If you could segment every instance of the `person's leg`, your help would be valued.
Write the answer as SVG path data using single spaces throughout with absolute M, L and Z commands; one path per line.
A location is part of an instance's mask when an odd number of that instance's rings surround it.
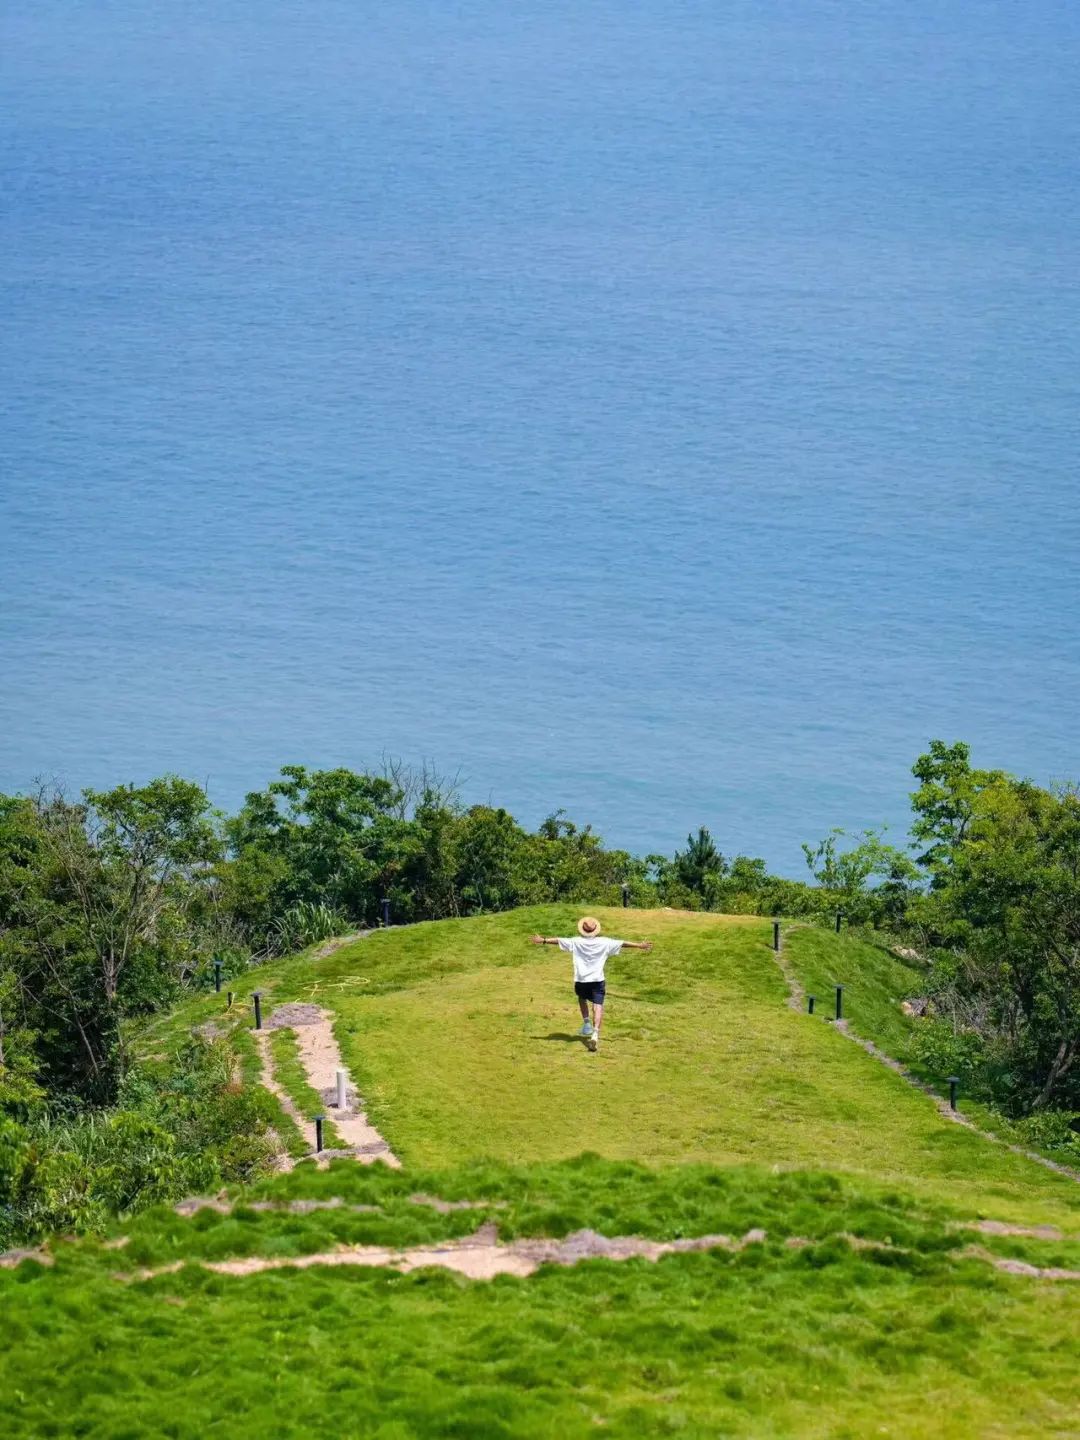
M 590 1048 L 595 1051 L 598 1047 L 604 1010 L 606 987 L 603 982 L 594 983 L 592 992 L 593 1010 L 593 1027 L 589 1043 Z
M 589 1018 L 589 993 L 588 988 L 579 982 L 575 982 L 575 991 L 583 1024 L 579 1033 L 586 1036 L 591 1034 L 591 1022 Z

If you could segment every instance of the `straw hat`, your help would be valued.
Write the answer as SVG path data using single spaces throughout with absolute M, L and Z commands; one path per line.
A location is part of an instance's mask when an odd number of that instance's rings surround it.
M 577 927 L 579 934 L 586 938 L 593 938 L 599 935 L 601 930 L 600 923 L 595 917 L 590 916 L 586 916 L 579 920 Z

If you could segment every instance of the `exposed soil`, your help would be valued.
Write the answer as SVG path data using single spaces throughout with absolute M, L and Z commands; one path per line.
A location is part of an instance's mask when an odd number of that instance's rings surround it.
M 347 1204 L 339 1197 L 330 1197 L 326 1199 L 296 1199 L 286 1202 L 268 1200 L 244 1202 L 235 1205 L 219 1196 L 215 1197 L 193 1197 L 180 1202 L 173 1207 L 174 1213 L 183 1218 L 190 1218 L 202 1211 L 208 1210 L 225 1215 L 231 1215 L 236 1208 L 259 1213 L 278 1213 L 305 1214 L 329 1210 L 347 1210 L 353 1213 L 381 1213 L 382 1207 L 369 1204 Z
M 377 1246 L 342 1246 L 330 1251 L 291 1257 L 239 1257 L 229 1260 L 188 1262 L 218 1274 L 242 1277 L 275 1270 L 326 1267 L 385 1267 L 403 1273 L 429 1267 L 447 1269 L 472 1280 L 489 1280 L 504 1274 L 527 1278 L 544 1264 L 571 1266 L 590 1259 L 626 1260 L 639 1258 L 654 1263 L 665 1255 L 716 1250 L 735 1252 L 766 1240 L 766 1232 L 754 1228 L 738 1239 L 720 1234 L 661 1242 L 634 1236 L 608 1237 L 586 1228 L 561 1239 L 523 1239 L 501 1245 L 495 1225 L 489 1221 L 469 1237 L 436 1245 L 396 1249 Z M 977 1245 L 962 1251 L 963 1258 L 977 1259 L 1013 1276 L 1052 1281 L 1080 1281 L 1080 1271 L 1057 1267 L 1041 1267 L 1019 1260 L 996 1256 Z M 180 1261 L 113 1277 L 119 1280 L 141 1282 L 177 1272 L 186 1262 Z M 860 1251 L 893 1249 L 888 1243 L 845 1234 L 848 1245 Z M 786 1249 L 800 1249 L 817 1243 L 805 1237 L 791 1236 L 784 1243 Z
M 318 1154 L 320 1164 L 342 1156 L 368 1163 L 378 1159 L 396 1169 L 401 1164 L 376 1128 L 369 1121 L 360 1098 L 352 1085 L 347 1086 L 345 1108 L 337 1107 L 337 1071 L 344 1068 L 339 1047 L 333 1033 L 332 1016 L 319 1006 L 309 1003 L 291 1002 L 277 1006 L 267 1020 L 264 1029 L 255 1032 L 262 1069 L 262 1083 L 275 1097 L 309 1142 L 312 1154 Z M 344 1148 L 315 1151 L 314 1123 L 303 1116 L 276 1080 L 268 1031 L 291 1028 L 297 1039 L 298 1056 L 309 1084 L 321 1097 L 338 1134 L 345 1143 Z M 283 1162 L 285 1168 L 292 1168 L 292 1161 Z
M 318 1024 L 324 1013 L 317 1005 L 298 1002 L 289 1002 L 276 1007 L 265 1023 L 266 1030 L 289 1029 Z
M 981 1260 L 992 1265 L 995 1269 L 1008 1274 L 1030 1278 L 1054 1281 L 1080 1281 L 1080 1271 L 1058 1267 L 1040 1267 L 1018 1259 L 993 1255 L 981 1247 L 973 1246 L 963 1252 L 965 1257 Z
M 369 930 L 362 930 L 329 939 L 313 952 L 311 958 L 315 960 L 325 958 L 347 945 L 365 938 L 373 932 Z
M 752 1230 L 738 1240 L 721 1234 L 661 1243 L 637 1237 L 608 1238 L 592 1230 L 577 1231 L 561 1240 L 523 1239 L 504 1245 L 499 1243 L 494 1224 L 482 1225 L 473 1236 L 439 1245 L 396 1250 L 375 1246 L 350 1246 L 310 1255 L 287 1257 L 240 1257 L 232 1260 L 194 1262 L 215 1273 L 241 1277 L 276 1269 L 305 1269 L 314 1266 L 384 1266 L 404 1273 L 427 1267 L 446 1268 L 471 1279 L 486 1280 L 501 1275 L 530 1276 L 543 1264 L 573 1265 L 587 1259 L 602 1258 L 619 1261 L 638 1257 L 653 1262 L 668 1254 L 723 1249 L 734 1251 L 765 1241 L 765 1231 Z M 118 1279 L 146 1280 L 174 1272 L 179 1267 L 175 1264 L 140 1271 L 131 1276 L 117 1275 Z
M 216 1196 L 186 1198 L 173 1207 L 174 1213 L 182 1218 L 190 1218 L 206 1210 L 228 1216 L 238 1208 L 260 1213 L 267 1212 L 301 1214 L 330 1210 L 345 1210 L 351 1213 L 383 1213 L 383 1207 L 375 1204 L 351 1204 L 336 1196 L 323 1199 L 296 1199 L 289 1201 L 277 1201 L 271 1200 L 230 1202 L 223 1193 Z M 448 1201 L 436 1196 L 418 1193 L 408 1196 L 409 1203 L 430 1208 L 442 1214 L 468 1210 L 503 1209 L 506 1202 L 501 1201 L 471 1200 Z M 106 1243 L 106 1248 L 118 1248 L 127 1242 L 126 1236 Z M 341 1152 L 322 1152 L 352 1155 L 351 1151 Z
M 1061 1230 L 1051 1225 L 1026 1226 L 993 1220 L 983 1220 L 962 1228 L 975 1230 L 983 1234 L 995 1236 L 1010 1236 L 1060 1241 L 1066 1238 Z
M 448 1201 L 435 1196 L 419 1193 L 415 1193 L 408 1198 L 412 1204 L 427 1206 L 442 1214 L 446 1214 L 458 1211 L 480 1209 L 505 1208 L 505 1202 L 492 1202 L 481 1200 L 472 1201 L 468 1200 Z
M 10 1269 L 18 1266 L 25 1261 L 32 1261 L 45 1266 L 50 1266 L 54 1264 L 54 1257 L 43 1249 L 31 1249 L 17 1248 L 0 1253 L 0 1268 Z
M 213 1041 L 220 1038 L 228 1033 L 227 1028 L 212 1020 L 193 1027 L 193 1034 L 208 1041 Z

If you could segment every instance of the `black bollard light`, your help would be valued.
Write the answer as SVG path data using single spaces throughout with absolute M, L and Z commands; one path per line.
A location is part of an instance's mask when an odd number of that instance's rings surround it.
M 315 1117 L 316 1147 L 316 1153 L 321 1153 L 323 1149 L 323 1134 L 324 1116 L 320 1114 Z
M 839 934 L 841 930 L 843 915 L 843 910 L 837 910 L 835 916 L 835 933 Z
M 234 991 L 227 991 L 227 1009 L 231 1009 L 234 1001 Z
M 835 1006 L 835 1015 L 837 1022 L 843 1019 L 843 992 L 845 987 L 841 984 L 837 984 L 835 988 L 836 1001 Z
M 630 902 L 630 889 L 629 884 L 624 882 L 621 887 L 623 908 L 629 908 Z
M 781 948 L 781 926 L 779 921 L 773 921 L 773 940 L 772 947 L 775 952 L 779 952 Z
M 390 902 L 389 898 L 385 898 L 381 901 L 382 915 L 382 924 L 385 928 L 390 926 Z
M 215 979 L 215 992 L 220 994 L 222 987 L 222 981 L 223 963 L 220 958 L 215 958 L 213 962 Z
M 261 992 L 255 991 L 253 994 L 253 998 L 255 1022 L 255 1030 L 262 1030 Z
M 959 1077 L 953 1076 L 948 1079 L 950 1091 L 950 1107 L 953 1111 L 957 1111 L 957 1097 L 958 1087 L 960 1082 Z
M 807 999 L 808 1003 L 808 1014 L 813 1015 L 815 1010 L 815 1005 L 816 997 L 813 995 L 808 995 Z

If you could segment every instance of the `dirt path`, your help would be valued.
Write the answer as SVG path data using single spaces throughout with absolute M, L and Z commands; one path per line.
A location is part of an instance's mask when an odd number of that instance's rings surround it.
M 899 1061 L 880 1049 L 874 1042 L 859 1035 L 851 1029 L 847 1020 L 827 1020 L 835 1029 L 932 1101 L 943 1118 L 966 1127 L 989 1142 L 1002 1147 L 1080 1184 L 1080 1172 L 1009 1141 L 977 1125 L 958 1110 L 953 1110 L 949 1102 L 931 1086 L 913 1073 Z M 792 969 L 785 953 L 784 942 L 787 936 L 799 929 L 813 928 L 803 922 L 782 928 L 780 951 L 770 950 L 784 978 L 787 987 L 789 1007 L 801 1013 L 805 1010 L 806 1000 L 805 991 Z
M 472 1280 L 485 1281 L 505 1274 L 523 1278 L 533 1275 L 543 1264 L 570 1266 L 595 1258 L 621 1261 L 638 1258 L 654 1263 L 665 1255 L 720 1250 L 734 1252 L 766 1242 L 766 1231 L 754 1228 L 739 1238 L 716 1234 L 661 1243 L 634 1235 L 610 1238 L 591 1230 L 579 1230 L 562 1239 L 521 1239 L 505 1245 L 499 1242 L 495 1224 L 488 1222 L 469 1237 L 440 1244 L 399 1249 L 367 1245 L 343 1246 L 306 1255 L 269 1257 L 249 1256 L 223 1260 L 175 1261 L 165 1265 L 114 1274 L 118 1281 L 139 1283 L 177 1272 L 189 1264 L 222 1275 L 244 1277 L 269 1271 L 323 1267 L 386 1267 L 405 1273 L 428 1267 L 447 1269 Z M 1045 1267 L 994 1254 L 975 1244 L 960 1252 L 961 1258 L 979 1260 L 1005 1273 L 1026 1278 L 1055 1281 L 1080 1281 L 1080 1271 L 1057 1267 Z M 855 1250 L 907 1252 L 888 1243 L 845 1234 L 842 1238 Z M 784 1241 L 785 1249 L 804 1249 L 818 1242 L 796 1235 Z
M 276 1029 L 292 1029 L 297 1039 L 298 1054 L 309 1084 L 321 1097 L 327 1114 L 345 1144 L 345 1150 L 322 1151 L 324 1158 L 352 1154 L 358 1161 L 370 1163 L 379 1158 L 395 1169 L 401 1164 L 382 1136 L 369 1120 L 354 1086 L 350 1083 L 347 1088 L 344 1107 L 337 1106 L 337 1071 L 345 1068 L 333 1030 L 331 1014 L 314 1004 L 291 1003 L 278 1006 L 268 1018 L 266 1029 L 255 1033 L 262 1069 L 262 1083 L 275 1097 L 306 1138 L 315 1154 L 315 1129 L 313 1121 L 303 1116 L 276 1080 L 269 1032 Z
M 340 936 L 334 937 L 328 940 L 312 953 L 311 959 L 316 960 L 325 958 L 347 945 L 365 938 L 373 932 L 369 930 L 360 930 Z
M 236 1278 L 270 1271 L 324 1267 L 383 1267 L 406 1273 L 428 1267 L 447 1269 L 472 1280 L 485 1281 L 505 1274 L 525 1279 L 546 1264 L 570 1266 L 595 1258 L 621 1261 L 638 1258 L 654 1263 L 665 1255 L 723 1250 L 733 1253 L 767 1241 L 767 1232 L 754 1228 L 738 1239 L 719 1234 L 662 1242 L 636 1236 L 608 1237 L 591 1230 L 579 1230 L 562 1239 L 522 1239 L 506 1244 L 500 1243 L 495 1225 L 490 1221 L 468 1237 L 435 1245 L 401 1248 L 365 1245 L 343 1246 L 306 1255 L 268 1257 L 248 1256 L 222 1260 L 181 1260 L 128 1272 L 116 1271 L 112 1278 L 123 1283 L 141 1283 L 179 1272 L 189 1266 Z M 1011 1276 L 1055 1282 L 1079 1282 L 1080 1271 L 1056 1266 L 1039 1266 L 1019 1259 L 997 1255 L 975 1243 L 958 1252 L 958 1258 L 977 1260 Z M 51 1267 L 54 1258 L 47 1250 L 20 1250 L 0 1254 L 0 1266 L 14 1268 L 28 1261 Z M 840 1236 L 855 1250 L 908 1252 L 887 1242 L 848 1235 Z M 300 1203 L 309 1208 L 337 1208 L 338 1201 L 296 1202 L 281 1208 L 270 1202 L 253 1207 L 260 1209 L 288 1208 L 299 1213 Z M 784 1249 L 803 1249 L 821 1242 L 793 1235 L 784 1241 Z M 121 1249 L 127 1243 L 126 1236 L 107 1243 L 107 1249 Z M 202 1201 L 190 1203 L 201 1208 L 218 1208 Z M 195 1213 L 177 1206 L 178 1213 Z
M 735 1252 L 767 1238 L 763 1230 L 752 1230 L 738 1240 L 721 1234 L 661 1243 L 636 1236 L 609 1238 L 590 1230 L 577 1231 L 561 1240 L 521 1239 L 505 1245 L 499 1242 L 496 1227 L 489 1222 L 467 1238 L 436 1245 L 398 1249 L 375 1246 L 344 1246 L 331 1251 L 291 1257 L 241 1257 L 229 1260 L 188 1262 L 222 1275 L 243 1276 L 279 1269 L 305 1269 L 314 1266 L 339 1266 L 388 1267 L 404 1273 L 427 1267 L 450 1269 L 470 1279 L 487 1280 L 500 1275 L 530 1276 L 543 1264 L 573 1265 L 595 1257 L 620 1261 L 640 1257 L 652 1262 L 668 1254 L 706 1251 L 720 1248 Z M 175 1262 L 170 1265 L 137 1271 L 131 1275 L 118 1274 L 116 1278 L 143 1281 L 174 1272 L 186 1262 Z

